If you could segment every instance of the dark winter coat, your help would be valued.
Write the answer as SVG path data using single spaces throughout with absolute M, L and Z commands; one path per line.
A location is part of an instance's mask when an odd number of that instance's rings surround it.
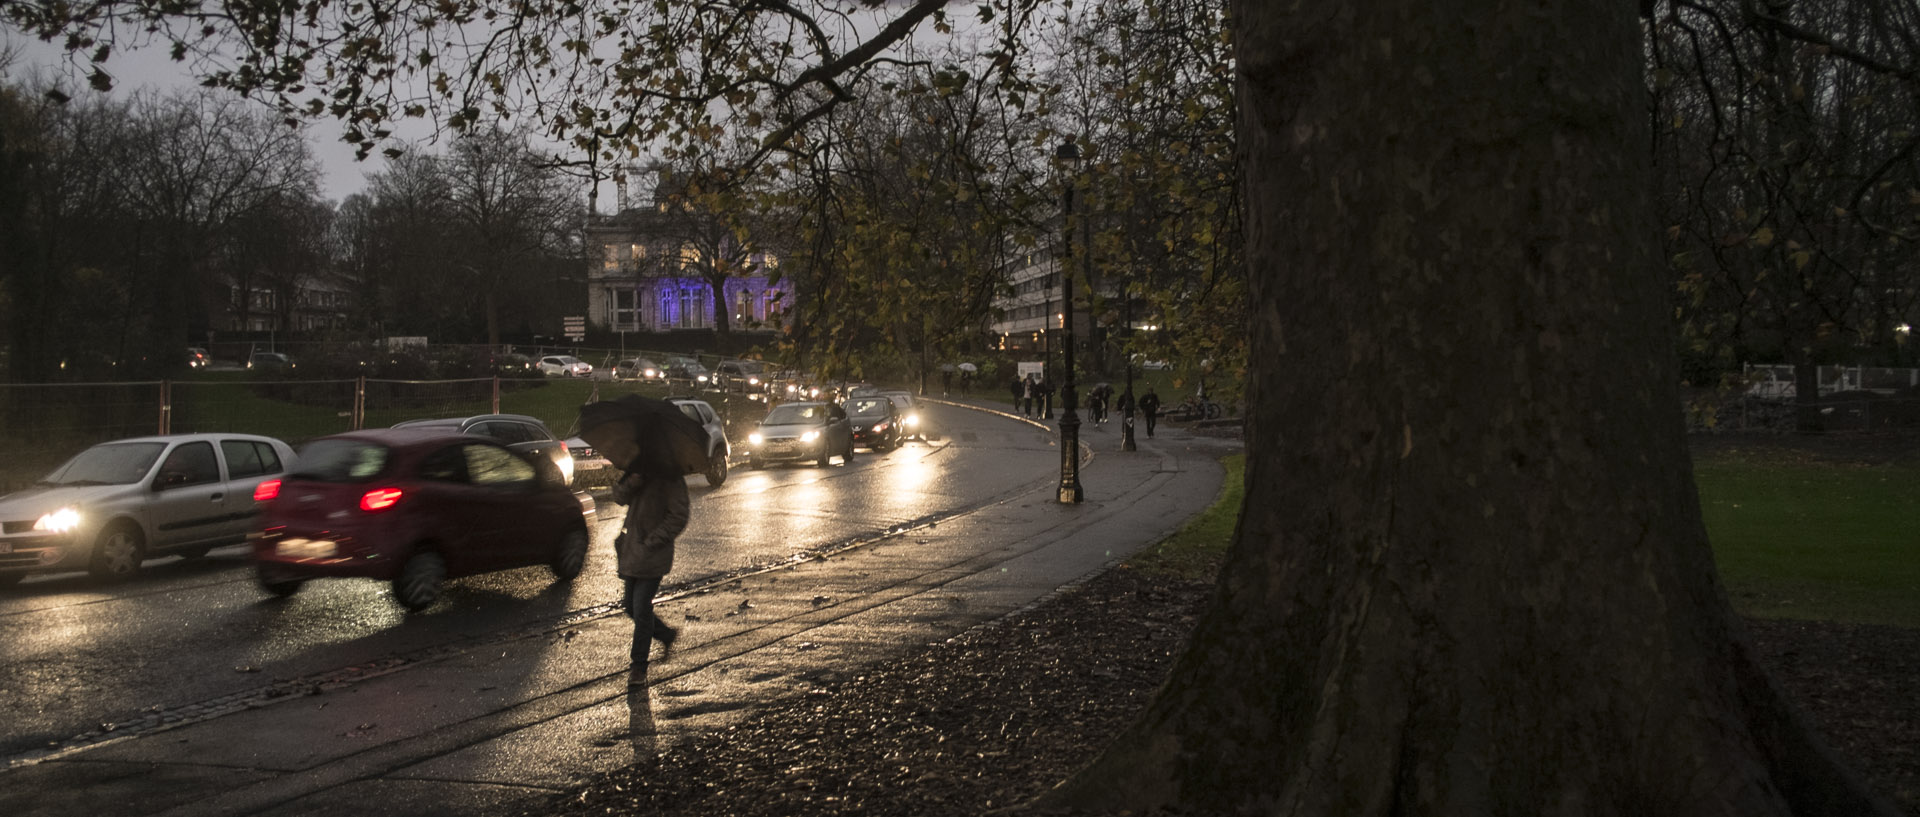
M 647 476 L 630 472 L 615 485 L 610 497 L 616 503 L 629 505 L 623 529 L 615 544 L 617 559 L 617 574 L 624 578 L 657 578 L 670 574 L 673 565 L 675 540 L 687 525 L 690 517 L 690 498 L 683 477 Z

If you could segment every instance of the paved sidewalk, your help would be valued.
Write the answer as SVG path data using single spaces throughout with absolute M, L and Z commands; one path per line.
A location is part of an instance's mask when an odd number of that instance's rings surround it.
M 0 813 L 57 817 L 116 815 L 512 815 L 601 772 L 640 761 L 676 740 L 709 739 L 770 700 L 800 694 L 1035 603 L 1172 532 L 1217 497 L 1223 473 L 1216 458 L 1238 444 L 1164 429 L 1157 439 L 1138 439 L 1138 452 L 1121 452 L 1117 423 L 1083 426 L 1085 503 L 1066 507 L 1054 501 L 1054 486 L 821 559 L 743 577 L 658 602 L 662 617 L 685 628 L 675 653 L 653 662 L 654 683 L 645 696 L 628 694 L 624 659 L 632 625 L 623 617 L 599 612 L 562 625 L 490 638 L 401 666 L 360 668 L 292 695 L 230 707 L 0 773 Z

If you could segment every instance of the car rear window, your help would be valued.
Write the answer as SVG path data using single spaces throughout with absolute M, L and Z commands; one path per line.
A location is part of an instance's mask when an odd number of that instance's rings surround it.
M 246 440 L 223 440 L 220 444 L 228 466 L 229 477 L 235 479 L 274 473 L 283 469 L 277 452 L 268 443 Z
M 302 448 L 296 460 L 296 468 L 292 478 L 324 482 L 353 483 L 369 481 L 385 471 L 391 453 L 388 447 L 362 440 L 325 439 L 315 441 Z
M 878 416 L 887 414 L 891 403 L 885 399 L 871 398 L 862 398 L 849 401 L 847 407 L 850 414 L 857 416 Z

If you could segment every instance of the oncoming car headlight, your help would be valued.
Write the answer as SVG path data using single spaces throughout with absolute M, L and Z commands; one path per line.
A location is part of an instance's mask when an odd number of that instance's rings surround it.
M 34 522 L 33 530 L 57 533 L 65 533 L 73 530 L 79 526 L 81 519 L 79 512 L 75 509 L 70 507 L 65 507 L 42 516 Z
M 763 436 L 758 432 L 753 432 L 748 435 L 748 439 L 751 444 L 756 446 L 761 445 L 764 441 Z
M 908 426 L 916 426 L 918 423 L 918 418 L 917 414 L 907 414 L 904 419 L 904 423 Z
M 809 430 L 811 431 L 804 432 L 801 437 L 801 442 L 806 443 L 812 442 L 820 437 L 820 432 Z

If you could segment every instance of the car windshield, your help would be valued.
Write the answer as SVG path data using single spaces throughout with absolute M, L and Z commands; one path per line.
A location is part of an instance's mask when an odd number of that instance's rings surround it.
M 770 411 L 763 423 L 770 426 L 787 425 L 820 425 L 826 422 L 828 414 L 826 406 L 819 404 L 790 404 L 776 407 Z
M 302 448 L 298 455 L 292 478 L 324 482 L 348 483 L 365 482 L 379 475 L 386 467 L 390 452 L 386 446 L 361 440 L 339 439 L 324 439 L 315 441 Z
M 48 485 L 112 485 L 137 483 L 145 477 L 166 446 L 163 442 L 142 442 L 138 443 L 117 443 L 96 445 L 80 453 L 55 470 L 40 483 Z
M 881 417 L 887 415 L 890 404 L 887 400 L 874 398 L 862 398 L 848 401 L 846 407 L 849 415 L 859 417 Z

